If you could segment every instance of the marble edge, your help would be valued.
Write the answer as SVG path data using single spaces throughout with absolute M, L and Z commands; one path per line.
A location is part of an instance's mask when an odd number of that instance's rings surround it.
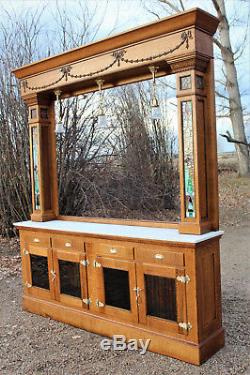
M 224 233 L 224 231 L 219 230 L 213 232 L 213 231 L 199 235 L 193 234 L 182 234 L 178 232 L 174 235 L 179 238 L 160 238 L 157 236 L 153 237 L 153 236 L 145 236 L 138 234 L 136 237 L 133 233 L 127 234 L 120 234 L 116 237 L 121 237 L 135 239 L 156 240 L 170 242 L 192 243 L 194 244 L 202 242 L 215 237 L 222 236 Z M 49 230 L 49 227 L 42 227 L 42 224 L 39 228 L 39 224 L 46 223 L 50 222 L 33 222 L 36 223 L 34 226 L 32 221 L 24 221 L 22 222 L 17 222 L 13 223 L 14 226 L 19 227 L 45 230 Z M 82 230 L 76 229 L 75 230 L 64 228 L 54 228 L 51 230 L 68 232 L 81 233 L 87 235 L 114 236 L 114 233 L 98 233 L 98 231 L 94 232 L 90 232 Z M 134 228 L 135 226 L 122 225 L 118 224 L 100 223 L 84 222 L 80 222 L 68 221 L 71 223 L 83 224 L 104 225 L 113 226 Z M 166 229 L 169 231 L 177 231 L 177 229 L 169 228 L 156 228 L 144 227 L 138 226 L 138 228 L 149 229 L 156 229 L 162 232 Z M 66 221 L 58 220 L 51 221 L 52 222 L 58 221 L 66 223 Z M 203 235 L 203 238 L 199 237 Z

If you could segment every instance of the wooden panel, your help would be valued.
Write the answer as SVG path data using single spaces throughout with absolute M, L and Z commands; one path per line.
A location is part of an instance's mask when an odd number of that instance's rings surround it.
M 96 301 L 93 301 L 89 307 L 94 311 L 116 318 L 130 322 L 137 322 L 138 320 L 137 308 L 136 299 L 136 294 L 134 290 L 136 286 L 135 264 L 133 262 L 117 259 L 104 258 L 99 256 L 95 259 L 101 266 L 94 269 L 95 276 L 94 281 L 97 295 L 97 299 L 105 306 L 96 307 Z M 128 276 L 129 290 L 128 290 L 130 302 L 130 310 L 113 306 L 106 304 L 105 293 L 105 278 L 104 269 L 109 268 L 116 270 L 124 271 L 128 272 Z M 118 286 L 116 293 L 121 293 Z M 119 286 L 119 279 L 117 279 L 117 285 Z
M 192 364 L 199 365 L 224 346 L 224 331 L 222 328 L 217 330 L 216 332 L 198 345 L 186 340 L 177 339 L 168 335 L 150 330 L 136 324 L 129 324 L 117 321 L 111 320 L 107 317 L 103 316 L 98 316 L 85 310 L 74 309 L 67 306 L 63 306 L 55 302 L 43 301 L 25 296 L 23 299 L 23 308 L 28 311 L 53 319 L 64 322 L 91 332 L 110 337 L 117 334 L 126 336 L 127 340 L 132 339 L 150 339 L 149 351 L 151 351 L 162 354 L 182 360 Z
M 39 232 L 34 232 L 28 231 L 23 233 L 23 238 L 24 242 L 30 244 L 42 247 L 50 247 L 50 236 L 46 234 Z
M 155 263 L 161 265 L 163 265 L 184 266 L 184 253 L 182 252 L 178 252 L 172 251 L 171 247 L 154 246 L 146 245 L 144 246 L 136 246 L 135 251 L 135 259 L 139 261 L 142 261 L 151 263 Z
M 57 235 L 59 236 L 52 235 L 52 247 L 56 249 L 74 250 L 78 250 L 83 252 L 85 251 L 84 246 L 84 240 L 81 239 L 81 238 L 68 235 L 69 236 L 63 235 Z
M 134 255 L 133 254 L 133 247 L 128 245 L 128 246 L 123 243 L 125 242 L 106 241 L 104 242 L 94 242 L 91 249 L 92 254 L 100 255 L 105 256 L 109 256 L 113 258 L 133 259 Z
M 52 275 L 51 270 L 53 270 L 53 257 L 52 250 L 48 248 L 43 248 L 36 246 L 24 244 L 25 248 L 23 250 L 23 266 L 25 270 L 24 274 L 26 279 L 25 281 L 24 279 L 25 294 L 38 298 L 47 299 L 55 299 L 54 281 Z M 43 257 L 47 259 L 48 270 L 49 286 L 49 290 L 42 288 L 33 285 L 32 278 L 32 274 L 31 259 L 32 255 Z
M 208 243 L 200 245 L 196 254 L 197 262 L 197 302 L 199 315 L 198 317 L 199 335 L 200 339 L 204 339 L 221 326 L 222 322 L 221 313 L 221 298 L 220 275 L 220 268 L 219 245 L 218 240 L 213 240 Z
M 202 301 L 203 309 L 202 307 L 203 315 L 203 324 L 204 326 L 208 325 L 211 321 L 216 318 L 215 292 L 215 282 L 214 277 L 215 279 L 214 258 L 214 253 L 202 256 L 201 261 L 201 266 L 202 278 L 201 282 L 202 294 Z
M 157 265 L 137 263 L 136 267 L 137 273 L 137 282 L 140 292 L 140 298 L 138 299 L 139 317 L 139 322 L 144 324 L 152 329 L 170 334 L 178 335 L 182 336 L 187 334 L 187 331 L 181 329 L 178 325 L 179 322 L 186 322 L 186 301 L 185 284 L 176 281 L 176 306 L 177 322 L 153 316 L 147 315 L 147 303 L 146 299 L 147 297 L 145 279 L 145 275 L 161 276 L 167 278 L 176 280 L 177 275 L 184 275 L 184 270 L 165 266 L 161 267 Z M 152 298 L 156 298 L 160 296 L 155 291 L 155 296 L 152 290 Z
M 88 298 L 87 279 L 86 267 L 80 262 L 86 260 L 85 256 L 79 252 L 73 251 L 70 252 L 65 250 L 59 250 L 57 249 L 53 251 L 54 257 L 54 269 L 56 277 L 56 290 L 55 288 L 56 299 L 63 304 L 79 308 L 88 308 L 87 304 L 82 301 Z M 61 278 L 66 275 L 60 275 L 60 261 L 75 263 L 79 267 L 80 297 L 61 292 L 61 286 L 60 282 Z

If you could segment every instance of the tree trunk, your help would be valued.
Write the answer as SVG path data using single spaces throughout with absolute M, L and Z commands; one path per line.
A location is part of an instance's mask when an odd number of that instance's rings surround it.
M 213 0 L 213 2 L 219 17 L 220 23 L 218 28 L 221 46 L 220 46 L 222 58 L 224 63 L 225 71 L 227 79 L 227 83 L 226 87 L 228 92 L 229 98 L 230 115 L 234 136 L 235 139 L 244 143 L 247 143 L 245 132 L 243 117 L 243 113 L 236 69 L 230 38 L 228 20 L 226 14 L 225 4 L 224 0 Z M 250 175 L 250 157 L 248 147 L 242 144 L 234 144 L 237 152 L 239 167 L 239 176 L 245 177 Z

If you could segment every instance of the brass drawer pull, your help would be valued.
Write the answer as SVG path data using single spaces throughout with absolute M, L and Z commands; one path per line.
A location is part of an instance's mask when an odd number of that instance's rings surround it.
M 159 254 L 155 254 L 154 257 L 156 259 L 160 260 L 164 259 L 164 255 L 157 253 Z
M 41 241 L 37 238 L 35 238 L 34 237 L 33 242 L 38 243 Z
M 66 242 L 65 245 L 65 247 L 71 247 L 73 245 L 69 242 Z
M 115 254 L 119 251 L 117 249 L 113 248 L 111 248 L 110 251 L 111 254 Z

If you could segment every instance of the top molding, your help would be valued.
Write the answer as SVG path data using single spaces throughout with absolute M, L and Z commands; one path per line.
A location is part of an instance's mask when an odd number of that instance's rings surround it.
M 183 12 L 177 14 L 143 26 L 131 29 L 125 32 L 91 43 L 45 59 L 23 66 L 12 71 L 17 78 L 21 79 L 53 69 L 69 64 L 113 50 L 152 38 L 167 34 L 190 27 L 194 27 L 212 36 L 215 32 L 220 21 L 214 16 L 199 8 L 193 8 L 193 9 Z

